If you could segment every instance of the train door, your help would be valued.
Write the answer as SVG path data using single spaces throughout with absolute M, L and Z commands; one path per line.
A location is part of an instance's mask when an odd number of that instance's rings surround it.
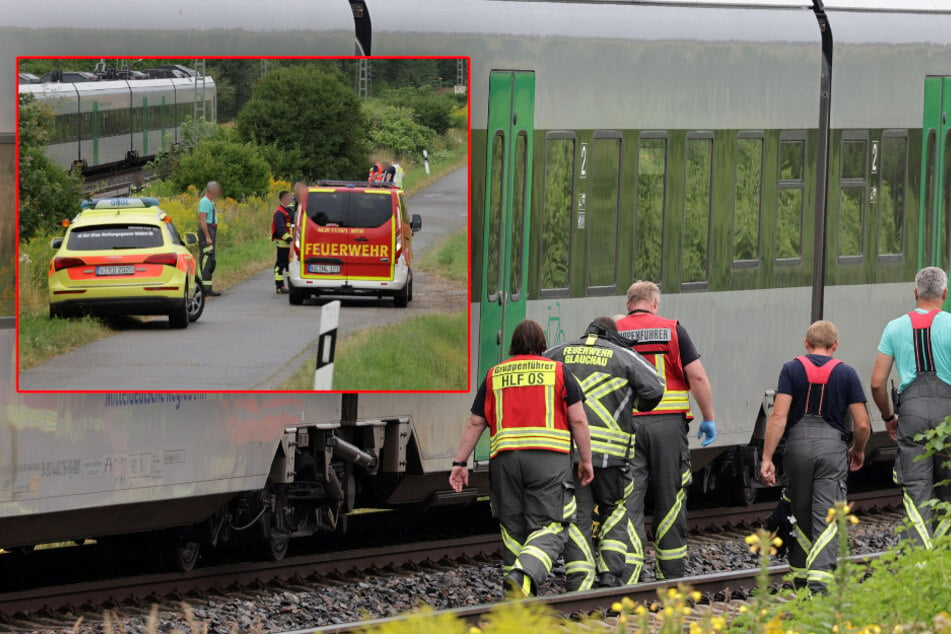
M 919 223 L 919 245 L 918 268 L 926 266 L 938 266 L 947 270 L 951 261 L 951 223 L 948 218 L 951 207 L 951 119 L 951 77 L 930 76 L 925 78 L 922 141 L 922 162 Z
M 526 277 L 528 266 L 528 215 L 530 207 L 530 196 L 535 76 L 533 71 L 507 71 L 491 71 L 489 79 L 489 103 L 487 125 L 486 175 L 480 308 L 478 380 L 482 379 L 490 367 L 505 358 L 514 327 L 526 317 Z M 476 450 L 476 460 L 488 459 L 488 443 L 485 435 Z

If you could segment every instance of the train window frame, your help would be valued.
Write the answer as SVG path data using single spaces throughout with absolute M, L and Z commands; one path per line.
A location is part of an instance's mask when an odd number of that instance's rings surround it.
M 741 131 L 737 133 L 734 150 L 733 173 L 734 178 L 733 185 L 733 208 L 731 232 L 731 250 L 732 268 L 737 269 L 754 269 L 759 267 L 762 257 L 763 211 L 763 191 L 765 183 L 766 140 L 764 131 Z M 736 243 L 737 193 L 738 170 L 739 162 L 738 157 L 740 141 L 758 141 L 760 145 L 759 170 L 759 184 L 757 202 L 757 222 L 756 251 L 757 257 L 745 259 L 735 259 L 735 252 Z
M 498 236 L 497 268 L 494 287 L 490 287 L 491 257 L 491 229 L 486 246 L 485 258 L 486 262 L 484 266 L 486 275 L 483 291 L 486 301 L 497 302 L 503 289 L 504 275 L 502 264 L 502 257 L 504 238 L 504 204 L 505 200 L 504 177 L 506 163 L 507 141 L 507 134 L 500 128 L 494 131 L 489 146 L 492 150 L 492 156 L 494 160 L 494 146 L 496 139 L 501 138 L 502 145 L 500 154 L 501 160 L 499 172 L 498 222 L 495 228 Z M 485 221 L 486 227 L 491 227 L 490 223 L 492 218 L 492 188 L 496 185 L 493 178 L 486 193 L 489 206 Z M 493 161 L 490 160 L 488 167 L 490 177 L 492 177 Z M 488 288 L 494 288 L 492 294 L 488 293 Z
M 850 265 L 863 263 L 865 258 L 865 243 L 867 238 L 869 210 L 868 189 L 870 183 L 869 172 L 871 166 L 869 158 L 870 148 L 869 130 L 844 130 L 841 135 L 839 146 L 839 172 L 836 226 L 836 260 L 838 264 Z M 847 192 L 851 193 L 856 191 L 860 192 L 859 199 L 861 201 L 859 223 L 859 253 L 842 255 L 842 237 L 843 203 Z M 845 154 L 847 144 L 863 144 L 864 149 L 862 155 L 862 172 L 860 176 L 846 176 Z
M 631 280 L 648 279 L 637 268 L 637 239 L 641 217 L 641 213 L 639 193 L 641 172 L 640 157 L 644 141 L 660 140 L 664 141 L 664 156 L 663 195 L 661 199 L 661 212 L 659 221 L 660 233 L 659 258 L 657 276 L 657 280 L 648 280 L 654 282 L 662 289 L 662 282 L 665 272 L 663 253 L 664 249 L 664 230 L 668 208 L 670 161 L 670 139 L 667 131 L 657 130 L 640 132 L 637 140 L 634 190 L 634 229 L 632 237 Z
M 687 133 L 684 145 L 684 178 L 683 203 L 681 213 L 680 234 L 680 290 L 685 291 L 707 290 L 710 285 L 712 216 L 715 178 L 714 169 L 716 151 L 714 133 L 707 131 L 696 131 Z M 705 256 L 706 261 L 705 272 L 705 280 L 683 282 L 687 220 L 687 200 L 689 176 L 689 161 L 690 145 L 691 141 L 709 141 L 709 168 L 707 188 L 707 194 Z
M 899 262 L 903 261 L 905 249 L 908 243 L 904 224 L 907 220 L 908 207 L 909 165 L 909 139 L 908 130 L 901 129 L 883 130 L 881 136 L 879 165 L 883 166 L 878 169 L 877 190 L 876 200 L 878 201 L 875 217 L 877 222 L 876 231 L 881 232 L 881 217 L 883 194 L 883 184 L 885 179 L 884 160 L 886 155 L 885 151 L 887 139 L 902 139 L 904 147 L 904 156 L 902 162 L 902 173 L 901 177 L 904 193 L 900 221 L 902 231 L 898 252 L 892 253 L 881 252 L 881 244 L 879 235 L 874 246 L 879 262 Z
M 514 252 L 516 243 L 518 243 L 518 252 L 517 257 L 510 257 L 508 288 L 509 296 L 512 301 L 517 301 L 521 299 L 525 288 L 525 280 L 527 271 L 523 266 L 525 251 L 529 247 L 524 235 L 529 232 L 530 212 L 528 201 L 528 178 L 531 158 L 528 154 L 529 139 L 526 130 L 519 130 L 515 137 L 513 165 L 513 205 L 512 214 L 513 226 L 509 229 L 513 236 L 512 244 Z M 520 187 L 521 204 L 516 207 L 515 195 L 519 192 L 518 176 L 520 169 L 522 182 Z M 523 160 L 519 164 L 518 155 L 519 141 L 524 141 Z M 521 236 L 516 235 L 516 213 L 520 214 L 520 219 L 518 225 L 521 229 Z
M 587 220 L 585 230 L 585 244 L 586 296 L 595 296 L 612 295 L 616 293 L 619 279 L 618 254 L 620 243 L 620 222 L 621 212 L 624 159 L 624 141 L 620 130 L 597 130 L 593 132 L 590 153 L 594 157 L 589 163 L 588 173 L 589 189 L 589 197 L 586 214 Z M 617 140 L 616 195 L 615 212 L 613 283 L 609 284 L 591 284 L 590 279 L 591 272 L 592 232 L 590 228 L 592 223 L 594 202 L 593 189 L 593 169 L 597 156 L 595 149 L 598 140 Z
M 927 134 L 923 134 L 923 153 L 925 157 L 924 173 L 925 179 L 925 189 L 924 212 L 923 217 L 919 217 L 919 226 L 924 228 L 923 232 L 924 238 L 923 243 L 919 245 L 919 250 L 922 256 L 922 261 L 928 266 L 933 260 L 933 245 L 934 215 L 933 210 L 935 199 L 937 160 L 937 143 L 936 128 L 928 128 Z M 919 235 L 923 234 L 920 227 Z
M 790 190 L 800 190 L 799 254 L 792 257 L 774 257 L 775 266 L 789 267 L 798 266 L 803 263 L 803 226 L 805 221 L 806 173 L 806 158 L 809 150 L 805 131 L 799 130 L 792 131 L 782 131 L 779 138 L 777 156 L 777 191 L 775 224 L 776 228 L 775 238 L 778 243 L 779 231 L 779 209 L 782 192 Z M 802 148 L 801 172 L 798 178 L 783 179 L 782 172 L 783 145 L 787 143 L 800 143 Z
M 576 192 L 576 173 L 578 140 L 575 133 L 568 131 L 552 131 L 545 134 L 545 169 L 542 180 L 542 191 L 540 209 L 540 236 L 538 260 L 538 279 L 539 297 L 544 298 L 553 298 L 566 297 L 570 296 L 570 290 L 577 211 L 575 202 Z M 552 141 L 571 141 L 571 175 L 569 187 L 568 230 L 567 258 L 565 287 L 545 288 L 542 270 L 544 257 L 545 215 L 545 208 L 547 197 L 548 157 Z

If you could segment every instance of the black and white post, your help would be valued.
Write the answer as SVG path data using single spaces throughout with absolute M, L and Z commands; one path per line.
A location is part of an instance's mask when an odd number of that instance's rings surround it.
M 324 391 L 331 390 L 333 386 L 333 363 L 341 302 L 334 300 L 321 307 L 317 356 L 313 390 L 318 391 Z
M 422 151 L 424 162 L 425 171 L 428 176 L 430 174 L 429 155 L 427 149 L 423 149 Z

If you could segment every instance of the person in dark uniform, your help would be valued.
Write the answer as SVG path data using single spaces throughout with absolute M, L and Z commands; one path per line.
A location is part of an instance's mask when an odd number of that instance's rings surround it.
M 219 296 L 221 293 L 213 289 L 213 274 L 216 267 L 216 239 L 218 220 L 215 202 L 221 195 L 221 185 L 213 180 L 207 184 L 205 193 L 199 201 L 198 216 L 200 260 L 203 289 L 206 296 Z
M 590 430 L 595 477 L 590 487 L 575 487 L 578 508 L 576 524 L 571 526 L 565 552 L 566 586 L 569 591 L 587 590 L 593 587 L 619 587 L 639 578 L 644 560 L 643 544 L 638 538 L 628 509 L 634 486 L 631 470 L 635 442 L 632 411 L 651 411 L 662 400 L 665 386 L 655 368 L 618 336 L 616 324 L 610 317 L 600 317 L 591 322 L 581 339 L 549 349 L 544 356 L 562 362 L 578 380 L 585 395 L 584 407 Z M 592 539 L 592 523 L 595 518 L 600 525 L 596 549 Z
M 808 329 L 804 343 L 807 354 L 785 363 L 780 373 L 774 405 L 768 421 L 760 470 L 761 481 L 768 486 L 776 484 L 776 472 L 773 457 L 781 439 L 785 437 L 783 456 L 783 476 L 784 494 L 791 506 L 794 537 L 788 551 L 790 568 L 798 585 L 806 585 L 815 592 L 824 592 L 833 575 L 837 556 L 837 524 L 824 521 L 828 512 L 835 504 L 846 500 L 846 482 L 849 470 L 855 471 L 863 467 L 865 446 L 870 432 L 865 396 L 855 369 L 832 357 L 838 346 L 838 332 L 834 325 L 826 321 L 817 321 Z M 849 432 L 846 423 L 846 413 L 851 414 L 855 432 Z
M 895 480 L 902 487 L 906 515 L 912 528 L 903 532 L 903 537 L 912 539 L 929 549 L 933 538 L 949 534 L 951 523 L 947 518 L 934 527 L 929 499 L 951 502 L 951 468 L 941 455 L 925 456 L 925 442 L 915 437 L 940 425 L 951 412 L 951 314 L 943 311 L 942 306 L 947 297 L 947 273 L 938 267 L 926 267 L 918 272 L 915 278 L 916 309 L 889 322 L 883 331 L 871 379 L 872 395 L 889 433 L 898 446 L 895 468 Z M 894 411 L 889 401 L 886 383 L 894 363 L 900 382 Z
M 564 547 L 568 528 L 575 518 L 576 504 L 572 479 L 571 445 L 574 440 L 579 454 L 578 478 L 582 486 L 588 485 L 593 477 L 589 431 L 582 403 L 584 397 L 578 383 L 562 363 L 541 356 L 546 347 L 544 332 L 536 322 L 524 319 L 514 330 L 509 351 L 511 358 L 491 368 L 480 386 L 452 468 L 449 483 L 456 492 L 461 492 L 468 483 L 467 461 L 484 430 L 490 431 L 490 453 L 491 501 L 494 512 L 500 520 L 506 585 L 511 591 L 527 596 L 535 594 L 550 572 L 553 563 Z
M 634 491 L 632 498 L 633 519 L 641 543 L 645 543 L 644 505 L 648 487 L 652 488 L 654 500 L 653 518 L 657 579 L 671 579 L 683 576 L 686 556 L 686 487 L 693 481 L 687 435 L 691 414 L 689 394 L 693 393 L 703 417 L 697 436 L 706 437 L 701 444 L 705 447 L 715 440 L 716 434 L 711 387 L 698 352 L 683 326 L 678 321 L 659 317 L 660 289 L 650 281 L 637 281 L 627 290 L 627 315 L 617 321 L 618 332 L 632 347 L 654 365 L 666 384 L 664 395 L 660 403 L 650 412 L 633 412 L 636 441 L 633 465 Z
M 292 193 L 282 190 L 279 194 L 279 204 L 272 217 L 271 238 L 276 247 L 276 257 L 274 269 L 274 278 L 277 294 L 285 293 L 284 279 L 288 268 L 290 247 L 292 240 L 292 224 L 290 208 L 293 200 Z

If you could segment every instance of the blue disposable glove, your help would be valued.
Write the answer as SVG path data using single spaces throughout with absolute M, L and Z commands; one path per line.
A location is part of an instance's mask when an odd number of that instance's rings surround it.
M 717 432 L 715 422 L 712 420 L 703 420 L 698 430 L 697 437 L 699 439 L 706 435 L 706 439 L 701 441 L 701 446 L 705 447 L 714 442 L 717 436 Z

